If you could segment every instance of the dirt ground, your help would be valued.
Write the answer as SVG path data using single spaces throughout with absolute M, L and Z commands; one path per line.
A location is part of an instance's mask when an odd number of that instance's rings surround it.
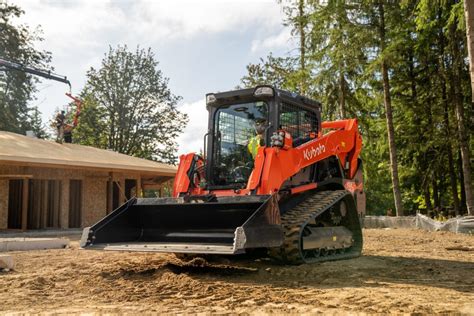
M 266 259 L 244 258 L 196 258 L 187 262 L 179 260 L 172 254 L 128 253 L 89 251 L 78 249 L 77 241 L 72 242 L 69 249 L 22 252 L 11 252 L 17 264 L 16 270 L 0 273 L 0 312 L 5 313 L 18 312 L 25 313 L 140 313 L 145 311 L 172 314 L 208 313 L 227 314 L 312 314 L 322 312 L 331 314 L 350 313 L 459 313 L 474 314 L 474 251 L 447 250 L 446 247 L 461 246 L 474 247 L 474 236 L 462 235 L 446 232 L 427 232 L 419 230 L 391 229 L 365 229 L 364 234 L 365 242 L 363 256 L 357 259 L 311 265 L 291 266 L 278 265 Z

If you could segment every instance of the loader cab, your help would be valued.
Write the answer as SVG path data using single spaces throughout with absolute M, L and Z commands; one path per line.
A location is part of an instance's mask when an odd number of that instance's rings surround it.
M 297 147 L 310 139 L 321 130 L 321 105 L 317 102 L 296 94 L 277 89 L 271 86 L 256 86 L 258 87 L 219 93 L 206 94 L 206 102 L 209 113 L 208 132 L 205 137 L 207 190 L 212 190 L 245 188 L 254 166 L 255 147 L 269 147 L 271 142 L 270 138 L 273 133 L 279 130 L 284 130 L 291 134 L 294 141 L 293 146 Z

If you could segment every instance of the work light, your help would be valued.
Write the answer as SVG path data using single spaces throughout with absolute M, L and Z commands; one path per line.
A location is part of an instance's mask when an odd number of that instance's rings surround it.
M 206 97 L 206 104 L 209 105 L 215 103 L 217 100 L 214 94 L 208 94 Z
M 260 86 L 262 87 L 257 87 L 254 92 L 254 96 L 257 97 L 270 97 L 274 95 L 274 91 L 273 88 L 265 86 Z

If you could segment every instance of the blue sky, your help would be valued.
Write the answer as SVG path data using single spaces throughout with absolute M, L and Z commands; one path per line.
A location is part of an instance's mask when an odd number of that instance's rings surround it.
M 79 93 L 86 80 L 85 73 L 91 67 L 98 67 L 109 45 L 127 44 L 132 49 L 139 45 L 144 48 L 151 47 L 160 63 L 159 67 L 170 80 L 169 85 L 172 92 L 183 97 L 179 108 L 190 115 L 190 122 L 185 132 L 179 139 L 179 153 L 199 150 L 202 146 L 202 137 L 206 129 L 207 115 L 204 102 L 204 95 L 209 92 L 230 90 L 240 83 L 240 79 L 246 72 L 245 66 L 272 52 L 278 56 L 288 54 L 295 45 L 289 30 L 282 25 L 283 15 L 280 5 L 275 0 L 245 1 L 230 0 L 212 1 L 208 0 L 194 1 L 143 1 L 41 0 L 10 1 L 25 10 L 25 14 L 18 22 L 33 28 L 41 24 L 44 40 L 36 44 L 37 48 L 49 50 L 52 54 L 52 64 L 56 72 L 68 76 L 73 86 L 73 93 Z M 32 104 L 39 107 L 45 121 L 50 119 L 55 109 L 64 107 L 68 100 L 64 95 L 68 88 L 60 83 L 43 80 L 39 86 L 40 90 Z

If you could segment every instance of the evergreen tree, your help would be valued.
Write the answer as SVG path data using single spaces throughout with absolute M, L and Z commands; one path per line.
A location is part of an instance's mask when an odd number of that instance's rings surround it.
M 284 21 L 299 37 L 298 56 L 283 58 L 271 55 L 257 64 L 250 64 L 242 81 L 247 86 L 257 83 L 275 84 L 281 88 L 298 91 L 304 79 L 306 95 L 323 101 L 323 119 L 331 120 L 346 116 L 358 118 L 364 140 L 363 157 L 368 212 L 384 214 L 386 209 L 396 208 L 398 214 L 402 214 L 402 204 L 406 213 L 439 211 L 443 210 L 461 214 L 469 208 L 469 189 L 472 185 L 469 159 L 473 146 L 472 136 L 473 127 L 472 120 L 465 119 L 473 116 L 466 46 L 463 3 L 459 0 L 439 1 L 424 0 L 406 1 L 369 0 L 365 1 L 306 0 L 302 9 L 301 1 L 282 1 L 287 16 Z M 303 63 L 306 77 L 300 75 Z M 390 185 L 391 176 L 394 189 L 391 194 Z
M 282 89 L 294 90 L 298 84 L 297 75 L 298 77 L 298 71 L 296 67 L 296 62 L 295 58 L 287 57 L 286 58 L 280 57 L 275 57 L 270 53 L 265 60 L 261 57 L 260 63 L 247 65 L 247 74 L 240 80 L 244 87 L 254 87 L 257 85 L 266 84 L 270 84 Z
M 28 105 L 29 102 L 34 99 L 34 95 L 39 78 L 20 71 L 4 69 L 0 69 L 0 130 L 4 130 L 23 134 L 28 130 L 34 130 L 40 137 L 45 135 L 39 118 L 39 114 L 36 108 Z M 45 51 L 41 51 L 34 48 L 34 42 L 42 40 L 39 28 L 33 31 L 23 25 L 14 24 L 14 20 L 25 13 L 18 6 L 9 4 L 4 1 L 0 1 L 0 49 L 0 57 L 27 65 L 39 68 L 46 68 L 51 58 L 50 53 Z
M 439 25 L 436 31 L 438 41 L 441 73 L 443 78 L 442 97 L 446 97 L 445 106 L 445 126 L 454 132 L 450 134 L 449 144 L 456 143 L 460 153 L 461 169 L 461 200 L 460 207 L 465 207 L 470 215 L 474 213 L 474 200 L 472 189 L 471 149 L 468 136 L 472 134 L 473 125 L 465 118 L 473 116 L 472 105 L 472 92 L 469 82 L 467 56 L 463 2 L 457 0 L 437 2 L 433 3 L 427 0 L 420 0 L 417 7 L 417 21 L 419 29 L 428 32 L 432 31 L 434 25 Z M 453 171 L 450 166 L 451 189 L 454 195 Z M 454 165 L 451 155 L 448 151 L 449 164 Z M 449 119 L 450 115 L 455 124 L 449 127 Z
M 345 118 L 348 111 L 352 116 L 360 107 L 354 93 L 360 86 L 361 82 L 360 78 L 366 63 L 365 45 L 367 41 L 367 26 L 357 20 L 362 8 L 360 3 L 349 1 L 329 0 L 324 2 L 316 1 L 311 2 L 312 8 L 309 20 L 309 30 L 310 46 L 309 59 L 314 69 L 312 73 L 314 78 L 311 82 L 326 107 L 328 115 L 332 118 Z

